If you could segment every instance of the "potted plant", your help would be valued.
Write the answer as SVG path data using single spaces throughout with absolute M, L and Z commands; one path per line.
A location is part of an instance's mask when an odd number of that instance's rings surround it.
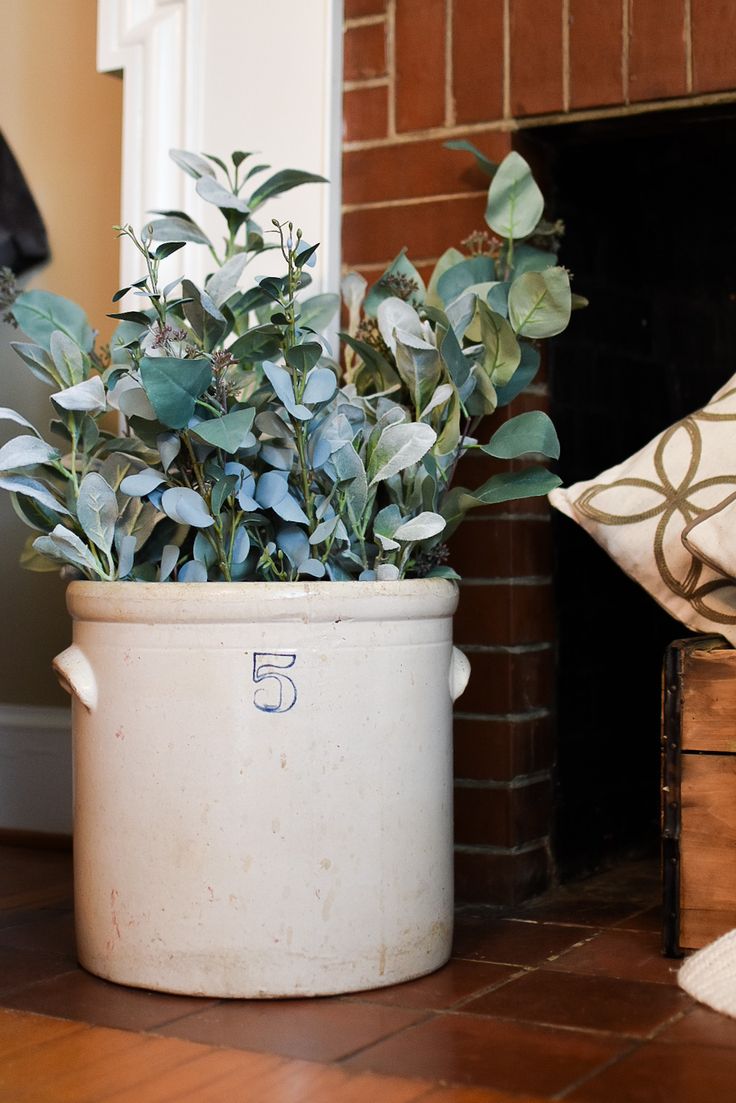
M 497 168 L 473 151 L 492 176 L 486 217 L 490 232 L 472 235 L 468 253 L 447 250 L 427 286 L 403 252 L 370 290 L 355 273 L 343 281 L 349 319 L 344 366 L 321 333 L 338 307 L 336 295 L 305 296 L 315 250 L 289 222 L 258 226 L 255 215 L 269 197 L 316 178 L 287 169 L 256 187 L 246 154 L 235 152 L 229 162 L 175 150 L 174 159 L 225 219 L 224 246 L 213 243 L 190 217 L 178 211 L 158 212 L 139 237 L 129 225 L 118 229 L 141 253 L 141 279 L 113 296 L 129 300 L 109 351 L 99 349 L 82 309 L 58 296 L 34 290 L 17 295 L 11 313 L 28 340 L 13 345 L 33 374 L 51 387 L 53 444 L 14 410 L 0 411 L 23 430 L 0 449 L 0 484 L 33 534 L 22 559 L 31 570 L 59 566 L 67 577 L 75 643 L 54 661 L 59 677 L 74 695 L 76 916 L 80 963 L 119 983 L 224 997 L 324 994 L 389 984 L 430 971 L 448 959 L 452 927 L 451 703 L 467 682 L 468 662 L 451 644 L 451 619 L 458 593 L 443 545 L 468 509 L 549 491 L 559 481 L 537 462 L 494 476 L 474 491 L 455 484 L 459 463 L 471 449 L 504 459 L 558 455 L 556 435 L 547 415 L 532 411 L 507 420 L 483 443 L 475 439 L 487 418 L 529 384 L 539 365 L 538 342 L 564 329 L 572 307 L 568 274 L 555 261 L 556 229 L 543 221 L 543 199 L 525 161 L 513 152 Z M 202 288 L 185 278 L 161 285 L 160 263 L 189 242 L 210 250 L 214 267 Z M 280 253 L 284 274 L 257 279 L 242 291 L 245 267 L 268 249 Z

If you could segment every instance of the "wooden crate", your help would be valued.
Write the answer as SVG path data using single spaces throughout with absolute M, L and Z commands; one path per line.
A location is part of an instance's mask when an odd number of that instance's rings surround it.
M 682 950 L 699 948 L 736 926 L 736 651 L 727 646 L 721 637 L 699 637 L 673 643 L 667 651 L 664 665 L 662 743 L 662 844 L 664 892 L 664 953 L 678 957 Z

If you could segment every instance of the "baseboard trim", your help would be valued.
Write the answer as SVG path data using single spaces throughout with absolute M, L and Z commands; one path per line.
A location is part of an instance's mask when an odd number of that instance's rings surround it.
M 0 703 L 0 833 L 58 836 L 70 836 L 72 828 L 71 709 Z

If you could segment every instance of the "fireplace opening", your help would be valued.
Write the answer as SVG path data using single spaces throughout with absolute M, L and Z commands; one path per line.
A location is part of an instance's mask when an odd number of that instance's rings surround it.
M 668 425 L 702 405 L 736 371 L 736 216 L 730 195 L 736 162 L 736 109 L 731 105 L 719 109 L 677 111 L 527 130 L 519 147 L 532 161 L 549 197 L 549 212 L 567 223 L 560 260 L 573 272 L 573 290 L 590 298 L 590 307 L 576 314 L 567 332 L 555 341 L 550 361 L 551 410 L 563 447 L 558 469 L 565 485 L 593 476 L 632 454 Z M 563 878 L 595 868 L 616 857 L 654 852 L 658 844 L 660 683 L 662 656 L 668 642 L 691 634 L 667 614 L 567 517 L 552 517 L 558 630 L 556 863 Z

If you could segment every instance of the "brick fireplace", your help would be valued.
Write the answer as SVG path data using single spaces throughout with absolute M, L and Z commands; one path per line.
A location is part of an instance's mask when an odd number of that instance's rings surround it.
M 465 155 L 442 148 L 447 138 L 469 138 L 494 160 L 517 146 L 533 163 L 551 200 L 550 213 L 555 215 L 555 137 L 595 123 L 679 111 L 709 111 L 736 100 L 736 4 L 729 0 L 346 0 L 343 178 L 343 260 L 374 279 L 404 244 L 424 275 L 442 252 L 482 227 L 487 181 Z M 453 562 L 463 577 L 455 640 L 471 657 L 474 674 L 455 721 L 457 890 L 460 899 L 508 904 L 543 890 L 555 875 L 554 818 L 558 734 L 555 714 L 557 635 L 550 517 L 545 503 L 533 500 L 473 514 L 454 541 Z M 550 406 L 549 377 L 519 396 L 509 413 Z M 492 473 L 491 461 L 473 461 L 478 482 Z M 670 621 L 652 632 L 672 636 Z M 582 769 L 575 783 L 586 784 Z

